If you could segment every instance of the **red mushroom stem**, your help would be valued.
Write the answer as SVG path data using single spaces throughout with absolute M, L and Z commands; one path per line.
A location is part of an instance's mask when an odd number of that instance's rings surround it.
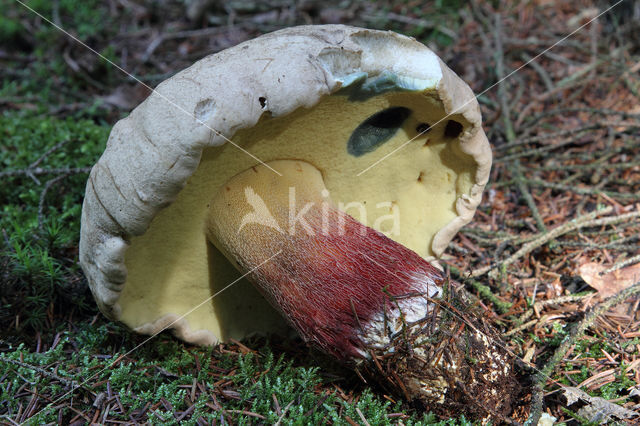
M 277 307 L 307 341 L 312 342 L 324 351 L 340 359 L 361 358 L 367 355 L 366 345 L 374 343 L 380 333 L 400 329 L 399 305 L 406 321 L 412 321 L 425 316 L 432 305 L 427 299 L 441 293 L 439 285 L 443 280 L 441 273 L 418 255 L 379 233 L 357 222 L 347 215 L 333 208 L 324 217 L 328 223 L 323 231 L 319 209 L 313 207 L 304 217 L 313 230 L 312 234 L 303 231 L 292 234 L 273 232 L 279 238 L 275 246 L 283 252 L 267 264 L 253 272 L 249 278 L 273 305 Z M 410 304 L 403 300 L 412 295 Z

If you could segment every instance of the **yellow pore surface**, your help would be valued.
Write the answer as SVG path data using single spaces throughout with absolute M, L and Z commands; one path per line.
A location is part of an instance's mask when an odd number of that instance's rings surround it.
M 466 128 L 469 124 L 460 116 L 450 117 L 435 125 L 445 114 L 434 93 L 393 92 L 380 95 L 361 102 L 352 102 L 344 95 L 327 96 L 311 109 L 300 109 L 283 118 L 270 118 L 267 113 L 254 128 L 237 131 L 233 141 L 262 160 L 293 159 L 306 161 L 319 169 L 333 202 L 359 221 L 380 231 L 423 256 L 430 256 L 432 237 L 456 216 L 455 202 L 460 195 L 469 193 L 475 171 L 474 159 L 460 151 L 457 139 L 443 136 L 448 119 L 456 120 Z M 132 328 L 155 322 L 167 314 L 183 315 L 233 282 L 240 275 L 207 239 L 205 229 L 208 203 L 221 185 L 238 173 L 256 164 L 256 160 L 228 143 L 220 147 L 205 149 L 199 166 L 173 204 L 156 215 L 145 235 L 133 238 L 126 255 L 127 281 L 119 301 L 122 311 L 121 320 Z M 272 331 L 283 328 L 283 321 L 246 280 L 240 280 L 187 316 L 190 331 L 208 330 L 220 339 L 241 338 L 251 333 Z M 377 112 L 395 106 L 407 107 L 413 112 L 393 137 L 372 152 L 356 157 L 347 153 L 347 141 L 358 125 Z M 417 135 L 416 128 L 422 123 L 432 124 L 432 128 L 364 173 L 361 172 Z

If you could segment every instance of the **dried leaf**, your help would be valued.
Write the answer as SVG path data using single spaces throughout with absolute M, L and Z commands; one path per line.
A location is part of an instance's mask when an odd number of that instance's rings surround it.
M 611 421 L 615 418 L 621 420 L 630 419 L 639 416 L 639 414 L 599 397 L 593 397 L 578 388 L 572 387 L 563 387 L 562 391 L 567 401 L 568 406 L 580 401 L 587 404 L 578 410 L 578 415 L 585 418 L 590 422 L 596 422 L 603 424 Z
M 579 268 L 579 273 L 583 280 L 589 285 L 598 291 L 599 298 L 603 299 L 613 295 L 624 289 L 629 287 L 640 280 L 640 263 L 605 274 L 601 275 L 601 273 L 610 267 L 592 262 L 583 264 Z
M 567 22 L 568 27 L 573 29 L 577 28 L 581 25 L 597 17 L 600 11 L 596 6 L 591 8 L 584 8 L 581 12 L 570 18 Z

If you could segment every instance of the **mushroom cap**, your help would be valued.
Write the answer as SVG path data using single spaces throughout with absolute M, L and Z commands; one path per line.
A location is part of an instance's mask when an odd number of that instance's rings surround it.
M 333 199 L 349 214 L 425 257 L 440 256 L 455 233 L 472 218 L 489 175 L 492 151 L 482 129 L 480 110 L 471 89 L 430 50 L 413 39 L 394 33 L 337 25 L 293 27 L 267 34 L 207 57 L 160 84 L 143 103 L 113 127 L 105 151 L 89 175 L 83 207 L 80 246 L 80 262 L 99 307 L 107 317 L 121 321 L 140 333 L 153 334 L 169 326 L 181 339 L 198 344 L 211 344 L 230 338 L 242 338 L 248 334 L 283 329 L 284 322 L 208 241 L 204 229 L 208 201 L 220 186 L 237 173 L 263 161 L 298 158 L 319 168 Z

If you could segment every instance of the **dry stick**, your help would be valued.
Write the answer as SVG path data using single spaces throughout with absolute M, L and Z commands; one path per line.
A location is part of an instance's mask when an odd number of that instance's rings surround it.
M 600 168 L 595 170 L 591 175 L 590 179 L 591 183 L 596 183 L 593 187 L 594 190 L 601 191 L 608 185 L 611 178 L 611 174 L 607 174 L 603 179 L 602 176 L 603 170 L 604 169 Z M 583 197 L 578 203 L 575 209 L 576 213 L 582 213 L 591 197 Z M 600 165 L 609 161 L 616 154 L 607 154 L 609 155 L 604 155 L 599 159 L 593 163 Z M 611 130 L 611 128 L 608 129 L 610 130 L 608 139 L 610 143 L 614 141 L 615 135 Z M 573 173 L 573 176 L 579 176 L 583 175 L 583 172 Z
M 505 135 L 508 141 L 510 142 L 516 139 L 514 129 L 510 117 L 510 109 L 507 100 L 506 89 L 506 85 L 504 77 L 504 55 L 502 39 L 502 24 L 500 14 L 496 13 L 494 16 L 494 33 L 495 51 L 496 71 L 497 77 L 499 80 L 497 92 L 503 120 L 504 124 Z
M 611 210 L 610 207 L 601 211 L 593 212 L 575 219 L 560 226 L 526 244 L 519 250 L 503 262 L 499 264 L 492 265 L 473 271 L 471 277 L 476 277 L 483 274 L 500 265 L 505 267 L 537 248 L 558 237 L 559 236 L 577 229 L 585 227 L 603 226 L 615 224 L 630 219 L 640 217 L 640 210 L 616 216 L 608 217 L 597 219 L 590 219 Z
M 617 122 L 613 123 L 602 123 L 569 130 L 565 130 L 533 137 L 522 138 L 498 148 L 503 149 L 508 146 L 510 148 L 531 142 L 550 138 L 558 136 L 576 136 L 580 133 L 590 130 L 594 130 L 622 126 L 628 126 L 624 129 L 613 133 L 614 137 L 624 132 L 637 129 L 639 126 L 623 122 Z M 495 159 L 495 162 L 502 162 L 523 157 L 530 157 L 536 155 L 540 155 L 549 151 L 553 151 L 568 145 L 575 144 L 577 139 L 570 137 L 562 141 L 537 147 L 507 155 L 503 155 Z M 610 156 L 614 155 L 627 147 L 620 147 L 607 151 Z M 584 144 L 591 143 L 585 140 Z M 594 155 L 592 152 L 590 155 Z
M 636 113 L 632 113 L 605 108 L 599 109 L 600 108 L 580 107 L 568 107 L 566 108 L 558 108 L 556 109 L 543 111 L 532 118 L 532 123 L 527 123 L 530 125 L 537 122 L 543 118 L 550 116 L 561 116 L 566 113 L 586 112 L 586 113 L 606 115 L 617 115 L 624 119 L 633 119 L 640 120 L 640 114 Z
M 399 14 L 390 12 L 385 14 L 377 15 L 364 14 L 359 16 L 363 19 L 372 22 L 383 20 L 388 20 L 410 25 L 416 27 L 428 29 L 435 29 L 455 40 L 458 38 L 458 34 L 451 29 L 442 25 L 437 22 L 429 20 L 409 17 Z
M 561 171 L 578 170 L 587 171 L 593 169 L 626 170 L 640 165 L 640 162 L 616 163 L 607 162 L 606 159 L 610 158 L 628 148 L 629 146 L 618 147 L 613 148 L 601 158 L 588 164 L 562 165 L 542 166 L 537 168 L 538 171 L 561 170 Z M 529 184 L 537 186 L 548 187 L 552 189 L 567 191 L 573 191 L 579 194 L 586 195 L 597 195 L 600 193 L 625 199 L 640 198 L 638 195 L 609 191 L 605 191 L 595 188 L 576 188 L 566 184 L 570 181 L 566 179 L 560 183 L 554 183 L 533 179 L 528 181 Z M 554 150 L 573 141 L 570 139 L 555 145 L 546 145 L 542 147 L 519 153 L 514 154 L 507 156 L 495 158 L 494 162 L 499 162 L 524 156 L 530 156 L 540 154 L 546 151 Z M 498 188 L 513 185 L 517 179 L 505 180 L 507 181 L 492 182 L 487 185 L 488 188 Z M 575 179 L 582 176 L 579 174 L 570 175 L 568 179 Z M 623 181 L 622 184 L 628 185 L 629 181 Z
M 594 292 L 585 292 L 585 293 L 562 296 L 552 299 L 543 300 L 535 303 L 532 309 L 527 310 L 524 314 L 522 314 L 518 320 L 518 322 L 522 323 L 532 316 L 537 311 L 546 306 L 557 304 L 570 303 L 579 301 L 586 297 L 594 294 Z M 505 334 L 506 337 L 526 328 L 539 320 L 536 319 L 511 330 Z
M 544 384 L 553 372 L 556 366 L 564 357 L 568 351 L 592 324 L 599 317 L 604 313 L 616 305 L 633 296 L 640 293 L 640 280 L 633 285 L 619 292 L 595 306 L 570 332 L 564 339 L 553 355 L 542 369 L 534 377 L 534 382 L 532 400 L 532 411 L 525 425 L 536 425 L 541 415 L 543 399 Z
M 53 185 L 72 174 L 90 173 L 91 167 L 75 168 L 66 168 L 44 169 L 38 166 L 45 158 L 68 142 L 68 139 L 57 144 L 48 150 L 39 158 L 24 169 L 6 171 L 0 173 L 0 178 L 16 176 L 26 176 L 32 179 L 36 184 L 40 185 L 42 183 L 35 177 L 40 175 L 53 174 L 58 176 L 47 181 L 40 195 L 38 210 L 38 227 L 41 232 L 43 230 L 44 214 L 44 205 L 46 195 Z
M 517 160 L 523 157 L 527 157 L 530 158 L 537 155 L 540 155 L 547 152 L 557 150 L 565 146 L 577 143 L 575 138 L 568 138 L 563 141 L 550 145 L 545 145 L 540 147 L 528 149 L 528 150 L 512 153 L 514 154 L 504 155 L 496 158 L 495 161 L 497 163 L 505 162 L 513 160 Z M 513 180 L 517 182 L 517 178 Z
M 0 415 L 0 418 L 7 420 L 7 422 L 11 423 L 13 425 L 20 426 L 20 423 L 19 423 L 15 421 L 10 417 L 8 415 L 2 414 L 4 415 Z
M 25 175 L 32 179 L 38 186 L 42 183 L 35 177 L 37 173 L 46 170 L 38 167 L 48 156 L 62 147 L 70 141 L 69 139 L 60 142 L 50 148 L 44 153 L 36 160 L 30 164 L 24 169 L 5 172 L 0 173 L 0 177 L 10 176 L 17 175 Z
M 512 303 L 503 301 L 494 294 L 488 286 L 475 280 L 469 279 L 460 270 L 453 266 L 447 265 L 450 271 L 455 275 L 457 279 L 464 281 L 465 284 L 470 284 L 478 293 L 480 297 L 492 303 L 501 314 L 506 313 L 512 307 Z
M 515 181 L 518 189 L 530 210 L 535 221 L 538 231 L 542 232 L 546 232 L 547 228 L 541 216 L 529 189 L 526 184 L 528 181 L 523 175 L 519 160 L 515 159 L 510 165 L 510 168 L 515 177 Z
M 573 82 L 573 84 L 561 87 L 556 87 L 552 90 L 539 95 L 532 101 L 521 110 L 517 119 L 515 123 L 516 128 L 521 129 L 524 120 L 529 117 L 532 109 L 537 105 L 568 89 L 572 87 L 578 86 L 582 86 L 592 82 L 592 80 L 585 79 L 584 81 L 579 81 Z
M 565 129 L 558 131 L 531 136 L 517 139 L 512 142 L 501 145 L 494 148 L 496 151 L 503 150 L 522 145 L 554 138 L 556 137 L 571 136 L 576 134 L 609 126 L 609 123 L 605 124 L 597 123 L 571 129 Z M 619 122 L 616 124 L 620 125 L 625 124 L 625 122 Z
M 364 426 L 370 426 L 370 424 L 360 409 L 356 406 L 355 409 L 357 413 L 362 421 Z
M 522 324 L 521 325 L 509 330 L 509 331 L 503 334 L 504 337 L 508 337 L 523 330 L 527 329 L 531 326 L 546 319 L 546 316 L 541 317 L 543 318 L 538 319 L 534 319 Z
M 46 169 L 38 167 L 32 169 L 27 168 L 23 169 L 0 172 L 0 178 L 15 176 L 36 176 L 48 174 L 72 174 L 89 173 L 92 167 L 72 168 L 62 168 Z M 38 184 L 40 183 L 38 180 Z
M 538 171 L 554 171 L 556 170 L 571 171 L 575 170 L 580 171 L 589 171 L 593 169 L 602 170 L 623 170 L 640 167 L 640 160 L 635 162 L 621 163 L 615 163 L 607 162 L 603 163 L 599 162 L 595 162 L 588 164 L 574 164 L 564 165 L 542 166 L 537 168 Z
M 627 228 L 633 228 L 638 224 L 634 222 L 623 223 L 617 224 L 616 228 L 605 230 L 585 230 L 581 232 L 583 235 L 600 236 L 613 236 L 618 237 L 620 233 L 624 231 Z M 635 235 L 640 239 L 640 235 Z
M 568 130 L 546 134 L 535 137 L 524 138 L 514 142 L 511 147 L 518 146 L 530 142 L 549 138 L 557 136 L 573 135 L 578 137 L 578 134 L 588 130 L 607 129 L 610 139 L 614 139 L 615 137 L 627 132 L 640 129 L 639 125 L 623 122 L 609 122 Z M 561 141 L 551 144 L 547 144 L 508 155 L 503 155 L 495 159 L 496 162 L 504 162 L 515 158 L 536 156 L 550 151 L 557 150 L 567 145 L 579 143 L 580 145 L 584 145 L 595 142 L 599 137 L 593 138 L 579 142 L 573 137 L 570 137 Z M 605 155 L 612 156 L 627 149 L 632 147 L 625 144 L 614 148 L 611 144 L 606 149 L 598 151 L 595 155 L 592 151 L 581 156 L 586 160 L 591 161 L 593 156 L 598 155 Z M 585 165 L 578 165 L 568 166 L 569 168 L 586 169 L 589 167 L 593 167 L 592 163 Z M 538 169 L 541 170 L 556 170 L 562 166 L 546 166 Z M 612 130 L 613 127 L 621 127 L 626 126 L 624 129 L 617 131 Z M 565 156 L 560 152 L 558 159 Z M 626 167 L 631 167 L 630 164 L 625 163 Z M 597 161 L 604 162 L 602 157 Z
M 529 182 L 531 185 L 563 191 L 570 191 L 580 195 L 593 195 L 604 194 L 612 198 L 615 198 L 627 200 L 640 200 L 640 194 L 605 191 L 593 188 L 582 188 L 569 185 L 565 185 L 548 182 L 540 180 L 530 180 Z
M 470 231 L 478 231 L 471 228 L 462 231 L 476 240 L 481 243 L 488 245 L 501 246 L 499 245 L 509 243 L 512 245 L 521 245 L 538 238 L 539 234 L 531 234 L 523 236 L 519 235 L 514 235 L 503 232 L 497 232 L 492 233 L 493 237 L 491 238 L 483 237 L 479 235 L 473 235 Z M 507 226 L 514 228 L 522 228 L 527 227 L 527 223 L 523 220 L 518 221 L 505 219 L 504 224 Z
M 49 149 L 40 157 L 26 168 L 26 172 L 27 176 L 31 178 L 37 185 L 40 185 L 40 182 L 35 176 L 32 172 L 34 169 L 38 168 L 39 164 L 51 154 L 69 142 L 69 140 L 64 140 L 55 145 Z
M 507 266 L 534 250 L 559 236 L 583 227 L 601 226 L 610 225 L 630 219 L 640 217 L 640 210 L 620 215 L 596 219 L 592 219 L 596 216 L 610 212 L 613 208 L 609 207 L 608 208 L 587 214 L 557 227 L 548 232 L 541 235 L 534 240 L 526 244 L 519 250 L 503 262 L 479 268 L 473 271 L 470 276 L 474 278 L 482 275 L 499 266 Z
M 551 91 L 555 88 L 551 78 L 544 68 L 537 61 L 533 61 L 531 56 L 530 56 L 525 52 L 521 52 L 521 59 L 530 64 L 532 68 L 536 71 L 541 78 L 547 90 L 547 91 Z
M 500 14 L 496 13 L 494 16 L 494 33 L 496 64 L 496 73 L 499 80 L 498 87 L 498 96 L 503 118 L 505 135 L 508 142 L 513 142 L 516 138 L 513 125 L 510 116 L 510 109 L 507 100 L 506 90 L 504 78 L 504 53 L 502 39 L 502 24 Z M 519 191 L 522 195 L 527 205 L 531 211 L 539 231 L 544 232 L 547 230 L 537 207 L 529 190 L 525 184 L 526 180 L 522 172 L 519 161 L 514 161 L 509 167 L 515 177 L 516 183 Z
M 61 382 L 70 387 L 74 387 L 78 384 L 74 381 L 59 376 L 44 369 L 43 368 L 26 363 L 16 360 L 11 359 L 0 355 L 0 361 L 12 364 L 31 370 L 35 371 L 45 376 L 50 378 Z
M 616 264 L 609 268 L 604 271 L 601 272 L 600 275 L 604 275 L 613 272 L 622 268 L 626 266 L 634 264 L 640 262 L 640 254 L 639 254 Z
M 41 232 L 44 228 L 44 206 L 47 193 L 53 185 L 62 180 L 68 176 L 67 174 L 63 174 L 56 177 L 46 182 L 45 186 L 41 192 L 38 207 L 38 227 Z
M 518 129 L 522 128 L 523 121 L 528 118 L 533 107 L 542 103 L 552 97 L 560 94 L 564 91 L 577 86 L 583 86 L 591 83 L 599 77 L 597 74 L 590 78 L 579 78 L 607 60 L 603 59 L 595 64 L 586 65 L 582 70 L 572 74 L 558 83 L 555 88 L 536 97 L 536 99 L 523 108 L 515 124 Z M 562 56 L 553 54 L 552 52 L 545 52 L 544 55 L 555 60 L 560 60 L 567 59 Z M 609 56 L 614 56 L 626 48 L 623 46 L 612 51 Z M 538 119 L 532 121 L 527 123 L 525 127 L 531 129 Z M 561 114 L 562 111 L 547 111 L 546 115 L 552 115 Z M 570 62 L 564 62 L 570 66 L 578 65 Z M 569 46 L 569 40 L 565 40 L 564 44 Z M 633 114 L 623 113 L 632 118 Z M 580 48 L 581 46 L 579 43 L 574 46 Z
M 70 141 L 70 139 L 66 139 L 58 143 L 49 149 L 40 157 L 35 161 L 28 166 L 29 167 L 27 168 L 32 170 L 36 168 L 51 154 L 59 149 Z
M 619 251 L 626 252 L 631 252 L 640 251 L 640 245 L 636 244 L 626 244 L 622 240 L 611 243 L 605 244 L 600 244 L 588 242 L 559 242 L 556 244 L 560 247 L 564 247 L 585 248 L 593 250 L 612 249 Z M 609 272 L 611 272 L 620 268 L 627 265 L 625 260 L 625 265 L 617 266 Z M 637 234 L 629 237 L 636 240 L 638 238 Z M 636 258 L 632 264 L 640 260 Z
M 275 426 L 279 426 L 287 413 L 287 412 L 295 400 L 292 400 L 284 409 L 281 416 L 280 416 L 278 420 L 275 424 Z
M 525 93 L 529 88 L 525 82 L 524 83 L 523 77 L 519 74 L 515 74 L 513 77 L 514 83 L 517 83 L 517 91 L 515 91 L 515 95 L 511 96 L 511 100 L 509 104 L 509 111 L 515 110 L 519 107 L 521 99 Z M 515 137 L 516 131 L 514 127 L 514 135 Z M 510 91 L 513 92 L 513 90 Z

